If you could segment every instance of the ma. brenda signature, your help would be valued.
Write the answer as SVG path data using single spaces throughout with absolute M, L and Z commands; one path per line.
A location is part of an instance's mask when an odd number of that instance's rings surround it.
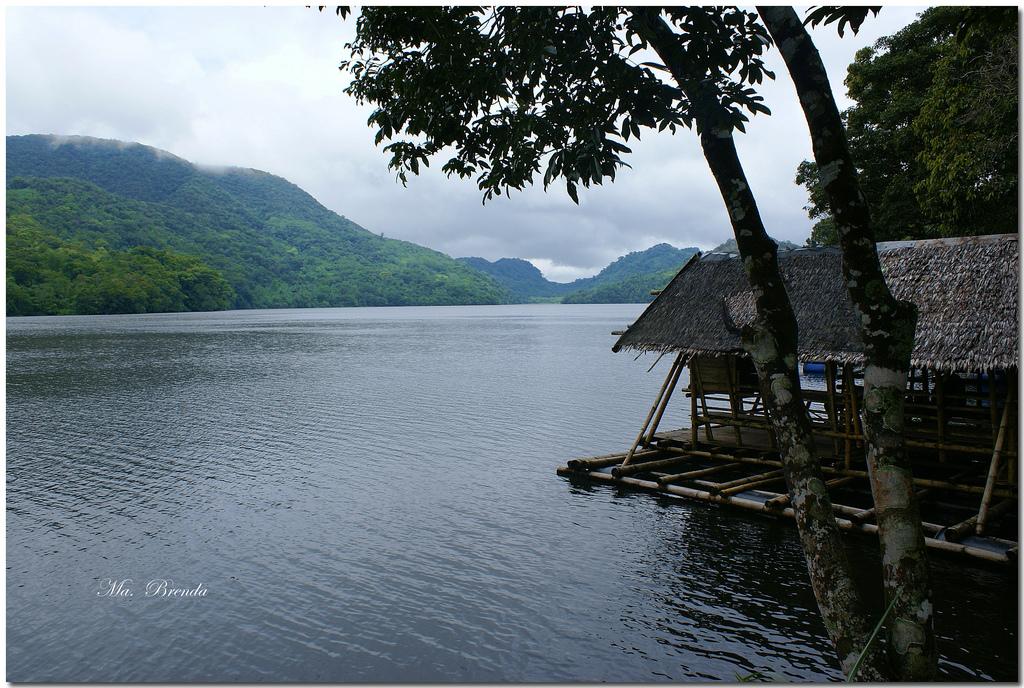
M 175 585 L 174 580 L 157 578 L 147 581 L 142 589 L 142 596 L 149 598 L 197 598 L 207 596 L 209 590 L 201 583 L 191 587 Z M 132 579 L 105 579 L 100 582 L 100 588 L 95 594 L 100 597 L 115 598 L 130 598 L 135 597 L 135 587 Z

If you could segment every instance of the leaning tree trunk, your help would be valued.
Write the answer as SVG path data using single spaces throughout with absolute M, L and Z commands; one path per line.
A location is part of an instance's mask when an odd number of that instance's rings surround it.
M 755 365 L 771 423 L 778 440 L 787 483 L 813 589 L 829 636 L 836 650 L 842 670 L 848 675 L 866 644 L 870 628 L 838 528 L 817 455 L 809 418 L 803 402 L 797 366 L 797 323 L 777 263 L 777 245 L 766 232 L 735 147 L 731 126 L 718 124 L 715 117 L 699 113 L 697 123 L 703 152 L 726 204 L 739 251 L 755 299 L 756 315 L 754 323 L 743 328 L 742 340 Z M 636 10 L 642 26 L 641 35 L 653 47 L 698 113 L 717 112 L 718 97 L 692 73 L 673 31 L 656 10 L 645 8 Z M 857 677 L 862 680 L 885 680 L 885 654 L 870 647 Z
M 866 362 L 864 385 L 864 430 L 867 443 L 867 462 L 879 529 L 886 596 L 894 602 L 892 620 L 888 623 L 890 656 L 899 679 L 921 681 L 934 678 L 937 666 L 930 585 L 926 549 L 910 463 L 904 444 L 904 400 L 917 316 L 914 305 L 896 300 L 888 289 L 878 258 L 867 202 L 861 192 L 842 123 L 820 56 L 794 10 L 788 7 L 758 7 L 759 12 L 783 56 L 798 93 L 810 131 L 820 178 L 835 220 L 843 256 L 843 273 L 851 299 L 860 317 Z

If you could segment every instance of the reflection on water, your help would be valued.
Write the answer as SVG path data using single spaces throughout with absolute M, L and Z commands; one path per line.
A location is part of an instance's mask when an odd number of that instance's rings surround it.
M 8 681 L 597 681 L 728 680 L 757 671 L 780 680 L 839 679 L 814 605 L 795 532 L 789 525 L 713 507 L 566 481 L 553 471 L 569 457 L 624 449 L 642 420 L 668 362 L 646 374 L 653 359 L 610 354 L 611 332 L 632 321 L 641 306 L 534 306 L 258 311 L 204 314 L 9 319 L 7 323 Z M 1016 679 L 1016 572 L 935 559 L 944 674 L 958 678 Z M 210 590 L 203 598 L 145 598 L 140 587 L 155 577 Z M 879 588 L 874 541 L 849 541 L 868 590 Z M 133 579 L 135 597 L 116 600 L 95 595 L 105 579 Z M 681 424 L 686 414 L 680 394 L 667 422 Z

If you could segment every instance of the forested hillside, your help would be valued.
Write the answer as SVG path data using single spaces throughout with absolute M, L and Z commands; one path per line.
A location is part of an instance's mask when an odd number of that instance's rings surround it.
M 464 257 L 457 260 L 491 276 L 514 295 L 518 301 L 528 301 L 532 299 L 543 299 L 560 296 L 574 289 L 573 283 L 558 283 L 547 280 L 538 268 L 528 261 L 520 258 L 502 258 L 492 262 L 480 257 Z
M 406 242 L 382 238 L 327 209 L 298 187 L 266 172 L 237 168 L 206 170 L 165 152 L 136 144 L 79 137 L 7 136 L 7 315 L 146 312 L 240 308 L 496 303 L 511 301 L 511 295 L 492 279 L 440 253 Z
M 493 276 L 498 282 L 521 300 L 561 298 L 562 303 L 641 303 L 651 300 L 650 290 L 662 288 L 688 259 L 698 251 L 696 247 L 678 248 L 662 243 L 642 251 L 632 252 L 617 259 L 594 276 L 578 279 L 570 283 L 557 283 L 546 280 L 535 266 L 525 260 L 505 258 L 492 262 L 479 258 L 459 258 L 464 262 Z
M 562 303 L 645 303 L 654 299 L 650 291 L 663 289 L 679 270 L 671 269 L 665 271 L 628 276 L 613 282 L 593 286 L 576 291 L 563 298 Z

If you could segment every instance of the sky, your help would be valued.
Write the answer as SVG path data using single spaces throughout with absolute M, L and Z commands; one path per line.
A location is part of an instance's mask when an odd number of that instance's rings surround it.
M 727 216 L 693 131 L 646 133 L 627 160 L 633 168 L 620 170 L 614 183 L 582 191 L 576 207 L 558 183 L 545 192 L 540 185 L 485 204 L 473 181 L 446 178 L 437 163 L 403 187 L 387 168 L 387 156 L 373 143 L 374 131 L 365 124 L 372 109 L 342 93 L 348 79 L 337 67 L 354 32 L 354 22 L 304 7 L 68 7 L 8 7 L 6 11 L 6 133 L 95 136 L 144 143 L 203 165 L 252 167 L 279 175 L 299 185 L 326 206 L 374 232 L 428 246 L 453 256 L 514 257 L 530 259 L 550 280 L 565 281 L 594 274 L 617 257 L 662 242 L 708 250 L 732 236 Z M 773 49 L 766 62 L 778 77 L 760 90 L 773 114 L 756 116 L 736 142 L 768 231 L 775 237 L 802 244 L 810 232 L 805 191 L 793 182 L 798 162 L 811 157 L 810 143 L 799 105 L 779 55 Z M 849 105 L 842 82 L 857 50 L 911 23 L 923 7 L 888 7 L 865 23 L 859 34 L 838 38 L 833 27 L 812 30 L 841 108 Z

